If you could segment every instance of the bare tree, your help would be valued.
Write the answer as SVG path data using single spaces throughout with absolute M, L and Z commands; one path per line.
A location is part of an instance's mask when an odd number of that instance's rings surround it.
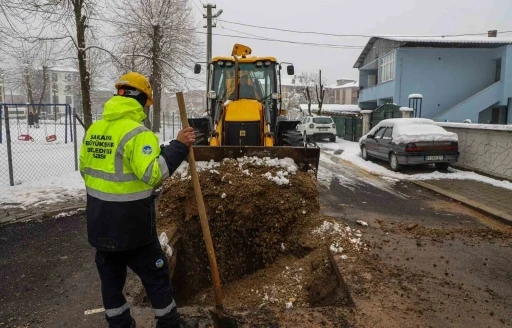
M 322 82 L 322 77 L 321 70 L 319 70 L 319 83 L 316 85 L 315 86 L 316 95 L 318 106 L 318 115 L 321 115 L 322 111 L 322 107 L 324 99 L 325 93 L 324 86 Z
M 162 87 L 173 89 L 188 82 L 187 74 L 183 73 L 184 68 L 191 71 L 193 65 L 201 53 L 201 45 L 194 31 L 194 22 L 191 8 L 186 0 L 140 0 L 135 3 L 131 0 L 121 0 L 117 9 L 118 15 L 123 17 L 123 23 L 118 25 L 118 29 L 123 33 L 123 41 L 122 54 L 130 59 L 124 61 L 125 67 L 128 63 L 131 70 L 138 71 L 149 76 L 153 89 L 154 100 L 152 126 L 153 132 L 159 132 L 160 127 Z
M 33 42 L 39 40 L 52 40 L 69 41 L 62 47 L 63 53 L 68 45 L 72 45 L 75 55 L 78 62 L 83 110 L 84 114 L 84 123 L 87 129 L 92 124 L 91 103 L 90 73 L 87 61 L 87 39 L 92 37 L 88 24 L 89 17 L 94 16 L 94 9 L 97 0 L 0 0 L 0 6 L 2 11 L 11 17 L 17 17 L 24 24 L 28 21 L 32 22 L 32 28 L 21 31 L 15 28 L 14 24 L 10 24 L 15 38 L 22 42 Z
M 308 114 L 311 115 L 311 98 L 309 88 L 309 86 L 306 86 L 304 89 L 304 95 L 306 99 L 308 106 Z

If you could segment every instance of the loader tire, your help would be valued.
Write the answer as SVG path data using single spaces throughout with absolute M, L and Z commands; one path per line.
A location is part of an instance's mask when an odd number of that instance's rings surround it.
M 292 130 L 288 130 L 284 132 L 283 131 L 281 145 L 284 146 L 291 146 L 295 147 L 304 145 L 304 139 L 301 133 L 294 129 Z

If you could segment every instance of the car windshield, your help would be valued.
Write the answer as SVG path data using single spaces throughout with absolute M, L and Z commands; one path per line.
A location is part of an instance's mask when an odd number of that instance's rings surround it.
M 313 123 L 322 124 L 328 124 L 332 123 L 332 119 L 327 117 L 328 118 L 313 118 Z
M 239 63 L 239 98 L 262 100 L 272 95 L 272 93 L 277 92 L 275 85 L 275 63 L 271 62 L 267 65 L 260 62 L 254 63 Z M 214 65 L 213 79 L 211 89 L 215 91 L 220 100 L 229 99 L 234 99 L 235 95 L 235 80 L 234 76 L 235 70 L 235 66 L 233 62 L 227 61 L 217 61 Z

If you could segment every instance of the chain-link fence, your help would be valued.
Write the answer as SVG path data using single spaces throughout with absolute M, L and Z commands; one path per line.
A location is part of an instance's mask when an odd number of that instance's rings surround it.
M 69 105 L 57 104 L 28 105 L 24 104 L 0 104 L 0 187 L 16 185 L 49 177 L 58 176 L 78 170 L 78 157 L 80 146 L 84 136 L 84 130 L 79 121 L 81 118 L 73 113 L 73 109 Z M 165 143 L 175 138 L 182 128 L 182 124 L 178 114 L 166 111 L 161 114 L 160 131 L 157 135 L 161 144 Z M 102 118 L 99 114 L 94 120 Z M 148 115 L 152 119 L 152 112 Z
M 85 131 L 80 125 L 75 130 L 76 122 L 73 114 L 73 110 L 69 105 L 57 104 L 32 105 L 28 104 L 0 104 L 1 111 L 0 124 L 0 186 L 16 185 L 31 181 L 35 181 L 47 177 L 57 176 L 77 170 L 77 152 Z

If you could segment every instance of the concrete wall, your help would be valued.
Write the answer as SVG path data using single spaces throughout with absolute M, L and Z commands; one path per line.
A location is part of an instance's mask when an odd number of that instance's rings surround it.
M 486 110 L 494 105 L 498 105 L 503 91 L 503 82 L 497 82 L 479 92 L 448 110 L 444 112 L 440 115 L 433 118 L 435 121 L 462 122 L 466 119 L 470 119 L 474 123 L 489 123 L 489 122 L 479 120 L 479 113 Z
M 457 165 L 464 168 L 481 172 L 498 177 L 512 180 L 512 126 L 502 125 L 481 125 L 457 123 L 437 123 L 448 131 L 456 133 L 459 137 L 459 146 L 460 156 Z
M 506 47 L 494 49 L 452 49 L 430 48 L 399 48 L 397 55 L 397 69 L 396 76 L 397 86 L 394 97 L 395 102 L 403 106 L 408 105 L 408 96 L 413 93 L 419 93 L 424 96 L 422 110 L 422 116 L 432 118 L 437 116 L 493 84 L 495 80 L 496 59 L 501 58 Z M 468 117 L 458 117 L 460 122 Z M 504 68 L 502 63 L 502 73 Z

